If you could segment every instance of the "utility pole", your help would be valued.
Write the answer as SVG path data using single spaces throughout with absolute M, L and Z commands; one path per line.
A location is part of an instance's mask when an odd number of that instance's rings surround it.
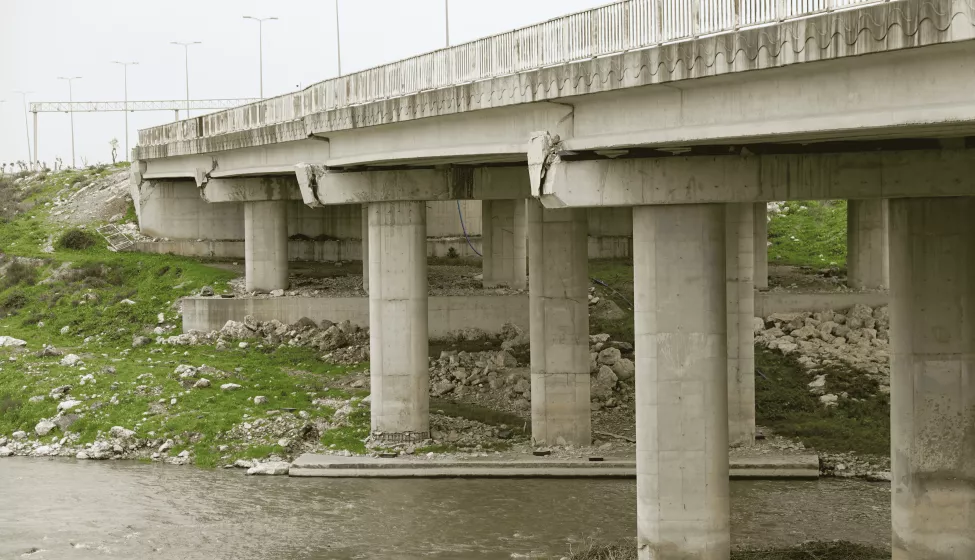
M 25 130 L 27 142 L 28 156 L 27 160 L 33 170 L 33 161 L 31 155 L 30 132 L 28 120 L 26 96 L 35 92 L 30 91 L 15 91 L 14 93 L 19 93 L 22 97 L 23 106 L 25 122 Z
M 71 122 L 71 137 L 72 159 L 72 168 L 76 168 L 75 151 L 74 122 L 73 117 L 74 111 L 72 107 L 69 111 Z M 72 80 L 79 79 L 82 77 L 76 76 L 74 77 L 58 77 L 59 80 L 67 80 L 69 87 L 69 102 L 73 103 Z M 36 130 L 35 135 L 36 137 Z
M 127 67 L 130 65 L 138 65 L 138 62 L 134 62 L 112 61 L 112 63 L 122 65 L 124 70 L 124 99 L 125 131 L 125 158 L 128 162 L 130 157 L 129 150 L 129 139 L 128 110 L 127 83 Z
M 337 64 L 338 68 L 338 76 L 342 76 L 341 55 L 340 25 L 339 4 L 339 0 L 335 0 L 335 9 L 336 31 Z
M 449 28 L 450 24 L 449 13 L 449 0 L 444 0 L 445 4 L 445 28 L 446 46 L 449 47 L 451 43 L 450 42 L 450 33 Z
M 250 16 L 243 16 L 244 19 L 249 19 L 257 21 L 259 25 L 259 49 L 260 83 L 260 98 L 264 100 L 263 89 L 263 22 L 277 20 L 277 17 L 258 18 Z
M 190 118 L 190 101 L 189 84 L 188 61 L 188 46 L 201 44 L 203 42 L 195 41 L 193 42 L 171 42 L 171 44 L 184 47 L 185 63 L 186 98 L 186 106 L 187 118 Z

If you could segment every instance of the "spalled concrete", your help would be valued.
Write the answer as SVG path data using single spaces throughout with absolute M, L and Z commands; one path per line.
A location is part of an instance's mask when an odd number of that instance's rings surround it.
M 588 262 L 586 252 L 586 212 L 580 209 L 545 209 L 534 199 L 527 202 L 529 254 L 532 436 L 537 443 L 556 444 L 589 445 L 591 441 L 588 299 Z
M 527 260 L 526 201 L 522 199 L 488 201 L 482 201 L 482 221 L 483 227 L 482 238 L 483 284 L 485 288 L 503 285 L 513 289 L 527 289 Z
M 847 215 L 847 255 L 848 283 L 851 288 L 876 290 L 888 288 L 890 275 L 888 241 L 888 201 L 880 199 L 870 200 L 849 200 Z
M 975 298 L 975 198 L 890 200 L 891 327 L 891 406 L 893 559 L 898 560 L 959 560 L 975 558 L 975 356 L 975 320 L 972 316 Z
M 729 443 L 736 446 L 749 446 L 755 443 L 755 365 L 754 342 L 755 292 L 752 276 L 755 262 L 754 249 L 754 205 L 750 203 L 726 204 L 726 241 L 728 360 Z
M 728 385 L 725 244 L 725 209 L 723 205 L 676 205 L 672 206 L 643 206 L 634 208 L 634 272 L 635 310 L 638 548 L 641 559 L 670 560 L 683 559 L 728 560 L 730 547 L 729 463 L 728 452 Z
M 255 201 L 244 203 L 245 282 L 247 291 L 270 291 L 288 288 L 288 246 L 287 201 Z
M 371 425 L 373 433 L 385 440 L 394 442 L 423 440 L 429 437 L 428 309 L 426 243 L 426 210 L 423 202 L 379 202 L 369 204 L 370 348 L 371 386 L 372 390 Z

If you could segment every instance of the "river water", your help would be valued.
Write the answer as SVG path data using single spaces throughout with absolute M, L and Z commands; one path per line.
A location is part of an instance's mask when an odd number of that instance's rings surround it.
M 632 539 L 636 530 L 635 481 L 561 480 L 401 480 L 256 478 L 243 476 L 242 472 L 120 462 L 80 462 L 52 459 L 0 459 L 0 558 L 16 558 L 35 548 L 31 560 L 91 558 L 256 559 L 460 559 L 559 558 L 572 543 L 593 535 L 600 540 Z M 808 540 L 842 539 L 889 547 L 889 485 L 849 481 L 825 480 L 817 481 L 732 481 L 733 546 L 789 545 Z

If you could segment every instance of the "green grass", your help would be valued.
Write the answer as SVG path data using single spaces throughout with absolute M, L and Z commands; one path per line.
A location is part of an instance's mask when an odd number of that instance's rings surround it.
M 822 370 L 827 376 L 830 391 L 836 394 L 847 391 L 851 399 L 840 399 L 838 407 L 827 409 L 818 401 L 818 397 L 810 393 L 807 385 L 811 378 L 795 358 L 760 347 L 756 347 L 756 379 L 756 407 L 757 423 L 772 429 L 776 434 L 801 440 L 806 447 L 829 452 L 849 452 L 887 456 L 890 450 L 890 407 L 888 395 L 879 394 L 878 383 L 857 372 L 843 366 L 826 366 Z M 853 398 L 863 400 L 856 403 Z
M 634 343 L 634 324 L 633 311 L 631 307 L 634 300 L 633 273 L 632 261 L 626 261 L 615 259 L 599 260 L 590 260 L 589 267 L 590 286 L 596 287 L 596 295 L 601 298 L 607 298 L 613 300 L 624 312 L 624 317 L 619 320 L 605 320 L 591 314 L 589 320 L 591 334 L 605 333 L 610 335 L 612 340 Z M 609 288 L 592 282 L 594 278 L 606 284 Z
M 371 414 L 369 406 L 359 404 L 347 417 L 345 426 L 328 430 L 321 436 L 320 443 L 328 447 L 347 450 L 359 454 L 366 454 L 368 451 L 365 446 L 364 440 L 370 435 L 370 418 Z
M 770 245 L 768 255 L 770 264 L 779 264 L 783 265 L 846 268 L 846 243 L 847 205 L 845 201 L 783 202 L 783 213 L 772 214 L 768 227 Z

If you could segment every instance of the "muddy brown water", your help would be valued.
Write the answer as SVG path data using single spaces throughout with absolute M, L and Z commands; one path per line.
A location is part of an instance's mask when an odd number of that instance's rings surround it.
M 491 559 L 560 557 L 572 543 L 590 536 L 610 541 L 635 536 L 636 512 L 635 481 L 578 480 L 404 480 L 248 478 L 241 471 L 207 470 L 125 462 L 76 462 L 63 459 L 0 459 L 0 558 L 17 558 L 32 549 L 31 559 L 168 558 L 213 560 L 227 558 L 365 559 Z M 789 545 L 809 540 L 843 539 L 883 547 L 889 547 L 889 486 L 851 481 L 822 480 L 818 482 L 782 481 L 732 481 L 733 544 L 737 546 Z

